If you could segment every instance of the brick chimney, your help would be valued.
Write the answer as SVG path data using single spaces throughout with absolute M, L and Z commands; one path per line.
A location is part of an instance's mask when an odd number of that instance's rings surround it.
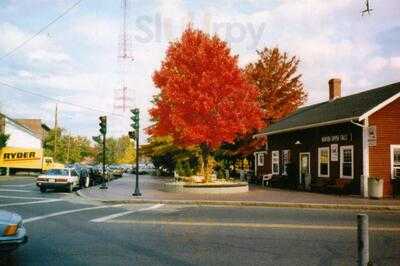
M 329 80 L 329 101 L 333 101 L 336 99 L 341 97 L 341 79 L 334 78 Z

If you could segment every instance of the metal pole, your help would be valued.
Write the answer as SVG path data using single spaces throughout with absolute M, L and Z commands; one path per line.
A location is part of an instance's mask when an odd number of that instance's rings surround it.
M 139 131 L 140 130 L 136 129 L 136 175 L 135 192 L 131 195 L 136 196 L 141 196 L 141 194 L 139 188 Z
M 103 189 L 107 189 L 106 182 L 106 177 L 105 175 L 106 171 L 105 167 L 106 161 L 106 134 L 103 134 L 103 163 L 102 167 L 103 175 L 103 180 L 102 184 L 100 188 Z
M 366 214 L 358 214 L 357 217 L 357 230 L 358 236 L 357 234 L 358 244 L 358 265 L 361 266 L 365 266 L 369 264 L 369 241 L 368 222 L 368 215 Z
M 67 153 L 67 160 L 66 160 L 69 165 L 70 150 L 70 145 L 71 137 L 69 133 L 70 132 L 67 132 L 68 136 L 68 140 Z

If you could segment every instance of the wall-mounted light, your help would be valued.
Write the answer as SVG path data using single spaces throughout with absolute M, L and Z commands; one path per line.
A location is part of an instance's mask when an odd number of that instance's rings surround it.
M 302 144 L 299 140 L 294 143 L 296 145 L 301 145 Z

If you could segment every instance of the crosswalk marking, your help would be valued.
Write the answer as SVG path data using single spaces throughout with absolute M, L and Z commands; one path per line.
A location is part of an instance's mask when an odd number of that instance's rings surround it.
M 158 204 L 148 207 L 135 210 L 132 210 L 114 214 L 113 215 L 109 215 L 107 216 L 94 219 L 93 218 L 90 222 L 98 223 L 103 222 L 117 218 L 123 216 L 137 212 L 139 212 L 151 210 L 158 209 L 165 205 L 163 204 Z
M 47 200 L 43 200 L 27 202 L 10 203 L 4 204 L 0 204 L 0 207 L 18 206 L 23 205 L 30 205 L 35 204 L 48 203 L 62 201 L 62 199 L 49 199 Z
M 41 200 L 45 200 L 50 198 L 40 197 L 28 197 L 16 196 L 0 195 L 0 198 L 16 199 L 27 199 L 36 200 L 34 199 Z
M 57 212 L 44 215 L 35 217 L 27 218 L 29 219 L 24 219 L 24 223 L 28 223 L 32 222 L 49 218 L 73 213 L 85 211 L 100 209 L 117 207 L 121 207 L 123 205 L 119 204 L 117 205 L 106 205 L 91 207 L 82 208 L 78 209 L 74 209 L 70 210 Z
M 25 184 L 21 185 L 0 185 L 0 187 L 26 187 L 33 186 L 33 184 Z
M 0 192 L 17 192 L 28 193 L 33 191 L 31 190 L 26 190 L 10 189 L 1 189 L 0 187 Z

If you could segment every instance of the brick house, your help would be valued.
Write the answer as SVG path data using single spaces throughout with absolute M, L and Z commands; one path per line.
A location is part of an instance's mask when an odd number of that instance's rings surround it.
M 305 176 L 310 175 L 312 179 L 333 180 L 337 183 L 347 184 L 351 183 L 356 189 L 355 193 L 360 193 L 366 197 L 368 193 L 367 177 L 378 177 L 384 180 L 384 196 L 391 196 L 394 178 L 400 177 L 400 82 L 344 97 L 341 97 L 341 79 L 330 79 L 329 84 L 329 100 L 321 103 L 303 107 L 294 112 L 283 119 L 272 124 L 263 132 L 253 137 L 264 137 L 268 140 L 265 149 L 255 152 L 255 175 L 260 176 L 271 173 L 277 175 L 287 175 L 287 165 L 291 165 L 296 176 L 299 186 L 308 187 L 310 180 Z

